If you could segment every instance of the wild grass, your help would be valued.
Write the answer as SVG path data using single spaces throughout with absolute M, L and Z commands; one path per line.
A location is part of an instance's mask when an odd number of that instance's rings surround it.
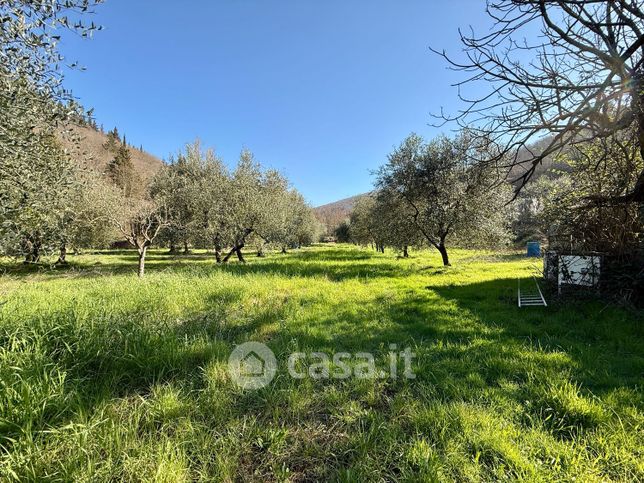
M 547 308 L 516 308 L 516 277 L 528 280 L 535 263 L 517 255 L 454 251 L 452 268 L 443 268 L 436 252 L 412 253 L 410 260 L 348 246 L 320 246 L 259 258 L 248 257 L 248 265 L 217 266 L 206 253 L 172 257 L 159 250 L 151 253 L 144 280 L 135 278 L 136 256 L 131 252 L 110 252 L 73 257 L 71 266 L 57 269 L 26 267 L 4 262 L 0 291 L 0 479 L 22 481 L 321 481 L 501 481 L 635 481 L 644 479 L 644 344 L 641 315 L 597 301 L 553 303 Z M 367 351 L 384 360 L 391 344 L 413 348 L 415 379 L 296 380 L 288 376 L 283 363 L 292 351 Z M 227 373 L 227 358 L 235 345 L 250 340 L 264 342 L 274 351 L 282 366 L 270 386 L 256 391 L 238 389 Z

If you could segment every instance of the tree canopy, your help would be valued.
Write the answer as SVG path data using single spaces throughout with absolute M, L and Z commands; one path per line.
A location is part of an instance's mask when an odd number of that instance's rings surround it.
M 397 210 L 396 228 L 390 230 L 411 240 L 413 227 L 429 244 L 440 251 L 445 265 L 450 264 L 446 247 L 448 237 L 457 238 L 472 243 L 503 240 L 509 218 L 505 206 L 509 199 L 508 194 L 509 185 L 496 182 L 496 171 L 475 161 L 488 146 L 479 144 L 477 138 L 466 131 L 453 138 L 439 137 L 427 143 L 414 133 L 389 155 L 388 162 L 380 168 L 377 174 L 376 186 L 384 199 L 393 204 Z

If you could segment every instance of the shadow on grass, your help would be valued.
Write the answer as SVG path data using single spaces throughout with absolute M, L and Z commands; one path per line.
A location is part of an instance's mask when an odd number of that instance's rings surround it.
M 42 368 L 64 375 L 63 388 L 33 399 L 31 412 L 18 402 L 10 413 L 13 425 L 0 427 L 6 448 L 28 427 L 34 431 L 65 426 L 74 416 L 69 404 L 70 397 L 88 413 L 107 400 L 148 394 L 152 386 L 171 382 L 202 395 L 206 384 L 202 371 L 210 364 L 225 364 L 233 346 L 259 334 L 280 358 L 292 351 L 368 351 L 384 359 L 392 342 L 402 350 L 409 345 L 417 355 L 414 381 L 390 380 L 371 382 L 380 393 L 376 402 L 368 402 L 360 391 L 360 381 L 295 381 L 282 374 L 268 388 L 254 392 L 238 392 L 221 382 L 232 395 L 225 412 L 209 417 L 207 407 L 200 408 L 204 424 L 221 427 L 234 418 L 251 417 L 270 425 L 273 407 L 288 408 L 293 393 L 312 393 L 306 412 L 306 422 L 327 424 L 338 404 L 357 401 L 376 410 L 386 420 L 397 415 L 393 402 L 399 394 L 409 402 L 466 402 L 522 408 L 519 423 L 527 428 L 542 425 L 556 437 L 564 440 L 603 424 L 604 412 L 576 403 L 590 391 L 600 398 L 623 390 L 625 395 L 639 395 L 642 370 L 642 324 L 615 307 L 602 310 L 596 303 L 583 306 L 524 309 L 516 308 L 516 279 L 499 279 L 493 281 L 459 285 L 423 285 L 390 298 L 384 294 L 360 305 L 347 305 L 344 300 L 315 302 L 327 304 L 310 315 L 301 313 L 296 323 L 276 324 L 293 316 L 292 304 L 301 304 L 303 298 L 271 299 L 246 313 L 230 312 L 244 297 L 243 289 L 222 287 L 209 295 L 205 311 L 182 315 L 181 320 L 164 320 L 162 315 L 142 319 L 140 306 L 119 314 L 95 314 L 93 323 L 79 323 L 73 310 L 58 313 L 47 320 L 26 320 L 9 335 L 4 327 L 0 332 L 0 345 L 10 347 L 12 337 L 39 342 L 39 355 L 24 353 L 22 376 L 28 387 L 46 386 Z M 234 264 L 221 269 L 235 273 L 274 273 L 301 276 L 327 276 L 333 280 L 369 276 L 396 277 L 405 271 L 383 259 L 381 268 L 367 263 L 363 253 L 355 264 L 326 267 L 304 252 L 246 265 Z M 300 427 L 303 417 L 294 410 L 280 413 L 280 423 Z M 643 407 L 641 399 L 614 398 L 613 405 Z M 357 452 L 348 446 L 343 454 L 347 455 L 338 465 L 350 467 Z M 322 466 L 332 460 L 331 448 L 316 463 Z M 439 448 L 442 442 L 429 430 L 424 435 Z M 257 463 L 268 464 L 270 455 L 259 455 Z M 165 263 L 166 255 L 154 255 L 158 264 Z M 120 257 L 127 262 L 132 255 L 123 253 Z M 329 385 L 338 390 L 324 392 Z M 404 427 L 411 434 L 417 429 Z
M 250 254 L 245 255 L 249 263 L 243 264 L 235 260 L 225 264 L 216 264 L 212 255 L 200 253 L 183 255 L 154 252 L 150 253 L 146 260 L 146 274 L 150 275 L 156 273 L 170 270 L 177 274 L 188 273 L 192 276 L 199 275 L 208 276 L 217 270 L 240 275 L 262 274 L 295 277 L 324 277 L 330 280 L 339 281 L 356 278 L 400 277 L 409 273 L 409 269 L 403 266 L 394 258 L 381 257 L 377 254 L 358 250 L 325 249 L 324 253 L 293 250 L 286 254 L 272 253 L 268 257 L 260 258 Z M 72 256 L 69 264 L 56 266 L 44 264 L 36 265 L 26 265 L 14 263 L 6 263 L 0 266 L 0 272 L 8 275 L 21 276 L 36 274 L 46 279 L 70 277 L 95 278 L 114 275 L 130 275 L 136 273 L 138 257 L 135 251 L 131 250 L 105 251 L 110 262 L 77 263 Z
M 500 279 L 494 281 L 462 285 L 426 287 L 427 294 L 415 292 L 397 301 L 379 301 L 358 310 L 339 304 L 328 311 L 329 316 L 321 320 L 308 320 L 282 334 L 283 341 L 296 341 L 295 351 L 320 351 L 328 353 L 368 351 L 385 361 L 392 342 L 401 350 L 410 346 L 416 354 L 415 379 L 411 381 L 385 381 L 383 390 L 391 397 L 406 390 L 418 401 L 465 402 L 488 405 L 500 404 L 522 409 L 518 420 L 526 429 L 543 428 L 558 439 L 570 440 L 583 431 L 591 431 L 606 422 L 614 411 L 644 410 L 641 388 L 641 375 L 644 371 L 642 323 L 617 307 L 603 307 L 598 303 L 581 306 L 519 309 L 516 305 L 516 279 Z

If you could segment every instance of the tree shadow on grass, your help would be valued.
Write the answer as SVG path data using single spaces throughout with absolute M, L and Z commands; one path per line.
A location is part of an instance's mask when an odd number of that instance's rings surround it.
M 242 317 L 230 311 L 244 296 L 243 289 L 222 287 L 209 295 L 208 310 L 182 314 L 181 318 L 159 318 L 137 307 L 115 314 L 94 314 L 90 320 L 79 320 L 73 308 L 50 314 L 44 319 L 37 316 L 30 320 L 23 320 L 17 325 L 0 327 L 0 347 L 14 347 L 13 366 L 0 373 L 0 383 L 15 387 L 15 392 L 7 393 L 7 405 L 0 410 L 0 441 L 8 449 L 27 427 L 30 433 L 64 427 L 74 416 L 73 411 L 81 408 L 86 415 L 103 402 L 134 395 L 146 396 L 153 386 L 171 381 L 194 388 L 204 384 L 199 372 L 211 361 L 226 361 L 234 345 L 248 339 L 251 334 L 263 326 L 286 316 L 287 306 L 281 303 L 265 304 Z M 30 341 L 37 346 L 37 354 L 20 353 L 21 341 Z
M 531 350 L 565 353 L 571 362 L 569 369 L 576 382 L 595 392 L 609 391 L 621 387 L 636 389 L 641 383 L 641 375 L 644 370 L 644 325 L 644 313 L 635 314 L 624 309 L 597 301 L 581 301 L 569 300 L 562 303 L 552 303 L 547 307 L 530 307 L 518 308 L 517 303 L 517 280 L 499 279 L 494 281 L 464 285 L 434 286 L 426 287 L 445 299 L 451 301 L 461 309 L 476 315 L 478 322 L 488 329 L 499 331 L 500 340 L 503 344 L 520 343 Z M 526 286 L 533 282 L 531 278 L 525 278 L 520 281 Z
M 46 365 L 65 375 L 64 389 L 34 403 L 43 410 L 29 431 L 63 427 L 76 415 L 68 409 L 70 397 L 89 414 L 100 403 L 134 395 L 145 397 L 156 384 L 174 383 L 202 394 L 206 382 L 201 370 L 210 364 L 225 364 L 233 346 L 260 334 L 278 356 L 281 370 L 270 387 L 258 391 L 242 392 L 224 388 L 232 394 L 225 413 L 210 421 L 207 408 L 200 408 L 206 425 L 224 427 L 229 420 L 248 417 L 272 426 L 275 406 L 288 409 L 292 393 L 311 393 L 305 419 L 294 410 L 280 412 L 280 424 L 299 429 L 304 423 L 327 425 L 347 400 L 376 411 L 383 420 L 396 419 L 395 399 L 399 394 L 408 404 L 463 403 L 521 408 L 520 424 L 527 428 L 543 424 L 556 438 L 567 438 L 602 424 L 603 413 L 574 405 L 578 383 L 600 398 L 623 388 L 636 395 L 641 394 L 642 352 L 641 323 L 617 309 L 599 311 L 596 304 L 585 307 L 551 307 L 547 309 L 518 309 L 515 297 L 516 279 L 504 279 L 470 284 L 420 287 L 392 297 L 376 296 L 362 304 L 347 305 L 345 300 L 303 300 L 304 295 L 269 300 L 244 313 L 232 309 L 245 297 L 242 289 L 223 287 L 208 295 L 206 310 L 183 314 L 180 320 L 141 319 L 141 308 L 135 307 L 108 320 L 80 325 L 71 309 L 54 315 L 50 320 L 23 321 L 21 338 L 39 340 Z M 286 376 L 284 357 L 294 350 L 332 352 L 372 352 L 381 362 L 394 342 L 400 350 L 410 346 L 417 355 L 414 380 L 371 381 L 380 396 L 373 402 L 360 391 L 361 380 L 296 381 Z M 359 453 L 345 441 L 345 459 L 335 461 L 331 447 L 318 457 L 316 465 L 350 467 Z M 304 302 L 325 305 L 299 317 L 296 323 L 279 323 L 293 317 L 292 304 Z M 26 367 L 21 374 L 33 378 L 31 387 L 41 385 L 39 360 L 33 359 L 34 367 Z M 405 422 L 398 430 L 412 438 L 418 429 Z M 422 434 L 439 449 L 441 440 L 429 430 Z M 271 465 L 271 455 L 261 453 L 255 464 Z M 641 400 L 612 402 L 616 405 L 641 405 Z M 0 429 L 6 437 L 16 437 L 21 431 Z M 8 346 L 7 333 L 0 333 L 2 346 Z M 233 266 L 226 269 L 243 271 L 253 267 Z M 22 363 L 31 363 L 27 353 Z M 27 427 L 17 419 L 17 428 Z
M 500 279 L 473 284 L 427 287 L 427 294 L 414 292 L 398 300 L 375 302 L 357 309 L 340 303 L 328 310 L 329 316 L 318 320 L 312 319 L 286 329 L 283 338 L 297 341 L 299 349 L 330 351 L 374 351 L 384 357 L 392 343 L 401 349 L 408 346 L 419 352 L 417 381 L 431 383 L 437 392 L 445 397 L 456 398 L 467 395 L 474 397 L 475 392 L 487 388 L 518 385 L 511 397 L 519 404 L 522 397 L 537 398 L 521 388 L 524 383 L 546 383 L 559 377 L 596 395 L 603 395 L 624 389 L 639 394 L 644 364 L 644 341 L 641 322 L 622 309 L 594 304 L 538 308 L 518 308 L 516 304 L 516 279 Z M 643 408 L 641 399 L 633 402 Z
M 358 250 L 348 251 L 327 249 L 323 252 L 292 251 L 286 254 L 272 253 L 264 258 L 247 256 L 248 263 L 244 264 L 234 261 L 224 264 L 216 264 L 213 257 L 207 254 L 178 255 L 154 252 L 149 254 L 146 261 L 146 274 L 151 275 L 167 271 L 177 274 L 185 273 L 191 276 L 210 276 L 218 271 L 240 275 L 278 275 L 290 277 L 323 277 L 333 281 L 343 281 L 349 279 L 364 279 L 384 277 L 400 277 L 410 273 L 410 269 L 392 258 L 380 258 L 377 263 L 368 263 L 374 258 L 374 254 L 366 254 Z M 116 275 L 132 275 L 136 273 L 138 257 L 134 250 L 121 250 L 114 254 L 110 253 L 110 262 L 99 261 L 89 264 L 72 262 L 62 266 L 41 265 L 4 264 L 0 269 L 4 269 L 5 274 L 14 276 L 37 275 L 44 279 L 69 278 L 97 278 Z

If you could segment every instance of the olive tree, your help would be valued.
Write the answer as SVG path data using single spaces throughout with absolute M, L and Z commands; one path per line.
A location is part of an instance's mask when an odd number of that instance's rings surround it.
M 133 200 L 129 198 L 122 208 L 121 212 L 113 218 L 113 221 L 120 232 L 128 243 L 138 250 L 138 269 L 137 271 L 139 278 L 144 276 L 147 251 L 159 234 L 162 229 L 170 224 L 167 207 L 161 202 L 150 199 Z
M 176 252 L 179 245 L 183 246 L 183 252 L 188 254 L 190 243 L 198 230 L 197 223 L 197 214 L 198 204 L 201 195 L 199 191 L 202 187 L 206 159 L 208 155 L 203 156 L 198 142 L 186 147 L 186 153 L 181 153 L 160 170 L 153 179 L 150 188 L 151 197 L 163 196 L 168 207 L 172 222 L 160 235 L 164 241 L 168 243 L 171 253 Z
M 52 252 L 58 248 L 68 222 L 68 215 L 74 204 L 75 196 L 80 191 L 79 180 L 75 173 L 78 168 L 76 163 L 65 153 L 53 136 L 38 136 L 36 141 L 43 144 L 38 157 L 26 159 L 21 156 L 0 157 L 0 248 L 4 253 L 12 255 L 23 255 L 26 262 L 39 262 L 42 252 Z
M 374 192 L 375 202 L 373 209 L 373 213 L 376 230 L 380 233 L 380 237 L 384 242 L 385 245 L 392 247 L 400 252 L 405 259 L 409 256 L 409 247 L 414 246 L 420 246 L 423 242 L 423 238 L 419 230 L 408 221 L 413 215 L 412 209 L 399 194 L 394 191 L 385 189 L 381 189 Z
M 276 170 L 269 170 L 264 174 L 259 194 L 259 204 L 261 215 L 258 225 L 255 230 L 255 242 L 257 246 L 257 253 L 260 257 L 264 256 L 264 246 L 269 245 L 279 246 L 284 252 L 287 246 L 294 243 L 293 239 L 295 232 L 292 222 L 293 216 L 293 205 L 288 195 L 289 191 L 289 184 L 287 179 Z
M 69 191 L 58 217 L 59 223 L 57 233 L 59 244 L 58 264 L 65 264 L 68 250 L 71 246 L 75 250 L 86 248 L 93 248 L 106 247 L 118 237 L 118 233 L 110 222 L 112 214 L 118 211 L 123 199 L 123 193 L 109 182 L 93 169 L 78 167 L 73 174 L 77 181 Z
M 457 236 L 461 239 L 468 237 L 490 238 L 493 242 L 504 230 L 507 220 L 504 215 L 509 185 L 496 183 L 496 173 L 474 162 L 482 149 L 466 131 L 451 139 L 443 136 L 426 143 L 420 136 L 412 134 L 396 149 L 389 156 L 388 162 L 378 170 L 376 188 L 395 195 L 405 208 L 403 215 L 422 235 L 428 244 L 440 251 L 444 265 L 450 265 L 447 249 L 448 238 Z
M 238 260 L 243 263 L 245 262 L 242 251 L 248 238 L 260 224 L 263 210 L 261 193 L 262 189 L 262 174 L 260 165 L 256 162 L 252 153 L 245 149 L 241 154 L 238 162 L 229 179 L 227 206 L 226 208 L 228 228 L 228 243 L 231 248 L 222 261 L 227 262 L 233 254 L 237 255 Z
M 63 215 L 70 200 L 70 193 L 77 181 L 73 174 L 76 168 L 54 139 L 62 131 L 65 135 L 67 122 L 75 118 L 76 105 L 62 86 L 63 73 L 59 66 L 64 64 L 58 49 L 58 42 L 62 31 L 68 30 L 89 37 L 98 27 L 84 23 L 82 14 L 88 14 L 98 2 L 87 0 L 74 0 L 38 2 L 23 0 L 4 0 L 0 6 L 0 227 L 2 237 L 1 248 L 5 253 L 24 253 L 26 261 L 38 261 L 43 250 L 48 250 L 58 242 L 61 224 L 66 225 Z
M 198 142 L 188 145 L 176 160 L 158 174 L 152 185 L 151 192 L 154 197 L 162 196 L 168 208 L 171 222 L 163 235 L 169 238 L 189 240 L 199 246 L 213 247 L 217 263 L 227 263 L 235 254 L 240 262 L 245 262 L 242 249 L 249 243 L 256 243 L 260 256 L 266 243 L 284 248 L 308 243 L 314 239 L 317 225 L 313 220 L 312 212 L 300 194 L 289 187 L 288 180 L 277 171 L 262 168 L 250 151 L 244 150 L 232 172 L 212 150 L 203 150 Z
M 353 242 L 363 246 L 372 245 L 378 251 L 384 252 L 385 245 L 384 242 L 384 235 L 378 223 L 379 221 L 375 211 L 376 205 L 376 201 L 374 197 L 370 195 L 360 198 L 356 203 L 350 216 L 349 225 L 349 233 L 350 237 Z
M 309 204 L 305 200 L 301 193 L 293 190 L 290 196 L 295 207 L 292 224 L 294 229 L 295 246 L 299 247 L 303 246 L 307 246 L 319 240 L 322 235 L 325 231 L 324 225 L 318 220 Z

